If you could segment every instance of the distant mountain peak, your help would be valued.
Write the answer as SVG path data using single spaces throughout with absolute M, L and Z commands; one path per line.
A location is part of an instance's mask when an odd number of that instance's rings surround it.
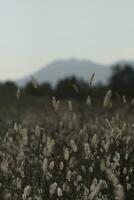
M 65 78 L 66 77 L 73 76 L 73 75 L 79 78 L 81 78 L 88 81 L 92 73 L 95 72 L 96 76 L 95 79 L 95 83 L 99 82 L 103 82 L 103 84 L 106 80 L 106 79 L 110 73 L 110 70 L 108 66 L 107 67 L 103 65 L 94 63 L 94 62 L 84 59 L 80 60 L 75 58 L 72 58 L 68 59 L 63 59 L 54 61 L 50 63 L 36 72 L 28 76 L 16 81 L 19 86 L 24 86 L 28 81 L 29 83 L 31 75 L 35 77 L 38 81 L 39 83 L 48 82 L 54 85 L 61 79 Z
M 87 81 L 88 81 L 92 73 L 95 73 L 95 77 L 94 82 L 96 84 L 101 82 L 102 83 L 106 83 L 111 74 L 111 70 L 110 65 L 103 64 L 99 64 L 91 61 L 90 60 L 82 59 L 82 60 L 74 58 L 71 58 L 67 59 L 56 60 L 50 63 L 36 72 L 29 75 L 21 79 L 16 81 L 16 82 L 19 86 L 23 86 L 28 82 L 30 81 L 30 77 L 33 76 L 37 79 L 39 83 L 48 82 L 54 85 L 61 79 L 65 78 L 66 77 L 73 76 L 73 75 L 79 78 L 81 78 Z M 134 62 L 128 62 L 124 60 L 113 64 L 127 63 L 134 64 Z

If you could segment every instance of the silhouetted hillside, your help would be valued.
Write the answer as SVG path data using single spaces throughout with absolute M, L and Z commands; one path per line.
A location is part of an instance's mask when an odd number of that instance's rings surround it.
M 28 81 L 29 83 L 30 77 L 31 75 L 35 77 L 38 81 L 39 83 L 48 82 L 54 85 L 60 80 L 66 78 L 64 77 L 74 76 L 78 78 L 81 78 L 87 81 L 88 81 L 92 73 L 95 72 L 96 76 L 95 77 L 94 83 L 103 82 L 101 83 L 106 83 L 107 80 L 110 75 L 110 67 L 107 65 L 103 65 L 99 64 L 86 60 L 69 59 L 67 60 L 61 60 L 55 61 L 42 68 L 42 69 L 28 76 L 21 79 L 22 80 L 17 80 L 17 84 L 21 86 L 24 86 Z

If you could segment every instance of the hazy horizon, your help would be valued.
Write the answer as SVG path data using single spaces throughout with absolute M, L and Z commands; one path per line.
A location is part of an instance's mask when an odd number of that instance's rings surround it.
M 14 80 L 36 71 L 42 67 L 55 60 L 72 58 L 81 59 L 85 59 L 102 64 L 110 64 L 120 60 L 134 60 L 133 52 L 134 52 L 133 38 L 134 32 L 133 20 L 134 16 L 133 8 L 134 4 L 134 1 L 130 0 L 122 2 L 121 0 L 115 0 L 111 1 L 103 0 L 99 2 L 96 0 L 67 0 L 69 1 L 58 0 L 55 2 L 51 0 L 19 0 L 21 1 L 14 0 L 10 1 L 8 0 L 0 1 L 0 22 L 1 26 L 0 39 L 0 80 L 10 79 Z

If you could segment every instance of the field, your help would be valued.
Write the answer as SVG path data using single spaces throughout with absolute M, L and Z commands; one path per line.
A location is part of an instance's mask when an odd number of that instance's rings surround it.
M 17 100 L 7 100 L 2 104 L 0 102 L 0 126 L 1 130 L 0 139 L 0 199 L 3 200 L 64 200 L 114 200 L 134 199 L 134 114 L 133 105 L 129 102 L 123 101 L 118 105 L 115 103 L 111 104 L 110 91 L 109 91 L 103 101 L 98 99 L 99 103 L 95 102 L 91 102 L 90 97 L 84 102 L 79 103 L 72 100 L 59 101 L 54 98 L 51 100 L 26 98 L 26 100 L 21 99 Z

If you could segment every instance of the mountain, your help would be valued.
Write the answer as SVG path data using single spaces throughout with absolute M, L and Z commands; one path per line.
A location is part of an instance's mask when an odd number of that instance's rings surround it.
M 61 79 L 63 79 L 66 77 L 74 75 L 79 78 L 81 78 L 88 81 L 93 73 L 95 73 L 94 84 L 101 82 L 104 83 L 107 81 L 109 76 L 110 76 L 111 70 L 109 65 L 103 65 L 99 64 L 86 60 L 70 59 L 66 59 L 68 60 L 58 60 L 51 63 L 44 67 L 38 71 L 28 76 L 16 81 L 16 82 L 19 86 L 23 86 L 28 82 L 31 80 L 31 76 L 33 76 L 39 83 L 48 82 L 54 85 Z

